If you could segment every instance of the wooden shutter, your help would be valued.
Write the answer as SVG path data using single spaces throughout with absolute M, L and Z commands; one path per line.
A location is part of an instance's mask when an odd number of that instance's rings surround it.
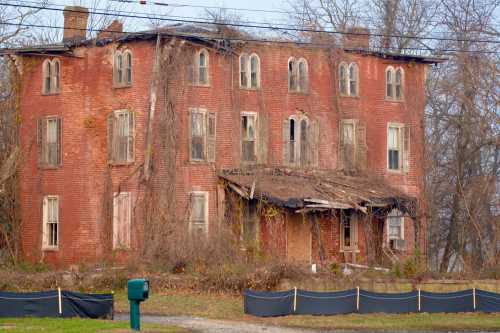
M 341 169 L 345 168 L 345 153 L 346 155 L 344 136 L 343 132 L 344 130 L 344 121 L 341 120 L 339 123 L 338 139 L 339 143 L 338 146 L 337 169 Z
M 62 120 L 61 118 L 57 118 L 56 120 L 57 132 L 57 164 L 59 167 L 62 163 Z
M 117 194 L 115 193 L 114 192 L 113 199 L 113 234 L 112 239 L 113 249 L 116 249 L 118 246 L 118 235 L 119 231 L 118 230 L 119 226 L 118 215 L 118 211 L 119 207 L 118 206 L 119 202 L 119 198 Z
M 320 142 L 319 123 L 317 120 L 309 121 L 308 128 L 308 134 L 307 138 L 308 144 L 307 148 L 308 160 L 308 166 L 317 167 L 319 164 L 319 152 L 320 148 L 319 146 Z
M 403 163 L 402 167 L 404 172 L 407 173 L 409 172 L 410 154 L 410 126 L 406 126 L 402 128 L 402 137 L 403 159 Z
M 48 218 L 48 199 L 47 197 L 43 197 L 42 206 L 42 247 L 46 247 L 48 244 L 48 232 L 47 228 Z
M 128 148 L 128 155 L 127 162 L 133 162 L 135 157 L 135 113 L 129 111 L 128 113 L 129 127 Z
M 206 135 L 207 149 L 207 160 L 210 162 L 215 162 L 216 154 L 216 114 L 214 113 L 208 113 L 207 116 L 206 126 L 207 126 L 206 132 L 207 136 Z
M 268 150 L 268 117 L 266 113 L 261 113 L 258 117 L 257 122 L 258 130 L 257 155 L 257 159 L 258 163 L 263 164 L 267 164 Z
M 358 170 L 365 170 L 367 166 L 367 152 L 366 131 L 366 127 L 364 123 L 358 122 L 356 125 L 355 129 L 356 151 L 356 166 Z
M 290 123 L 290 119 L 285 119 L 287 120 L 283 120 L 282 130 L 283 142 L 283 165 L 290 165 L 290 152 L 289 150 L 290 146 L 290 142 L 289 138 L 290 128 L 289 129 Z
M 46 121 L 43 117 L 42 119 L 38 119 L 37 128 L 37 136 L 38 158 L 38 163 L 40 167 L 44 164 L 45 158 L 44 160 L 45 152 L 46 125 Z
M 115 150 L 115 122 L 116 124 L 115 118 L 116 120 L 114 113 L 112 113 L 108 115 L 107 124 L 107 140 L 108 162 L 110 163 L 114 163 L 115 155 L 116 157 Z

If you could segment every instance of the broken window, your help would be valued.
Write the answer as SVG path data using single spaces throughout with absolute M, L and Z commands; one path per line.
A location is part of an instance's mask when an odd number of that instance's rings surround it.
M 59 93 L 60 89 L 60 61 L 57 59 L 50 60 L 48 59 L 43 62 L 43 94 L 55 94 Z
M 242 115 L 241 119 L 242 147 L 242 160 L 246 162 L 255 162 L 257 158 L 256 153 L 256 129 L 257 115 L 255 114 L 247 113 Z
M 190 159 L 193 161 L 206 161 L 213 162 L 215 161 L 216 145 L 216 117 L 215 113 L 207 113 L 205 109 L 200 109 L 192 108 L 190 111 Z
M 340 237 L 341 239 L 341 250 L 346 251 L 358 250 L 358 241 L 357 222 L 357 218 L 355 214 L 347 212 L 342 212 L 340 221 L 341 231 Z
M 306 116 L 298 115 L 294 115 L 283 122 L 283 149 L 284 161 L 286 165 L 305 167 L 318 165 L 319 149 L 319 126 L 317 121 L 309 121 Z
M 135 141 L 134 137 L 135 131 L 135 118 L 134 113 L 127 110 L 118 110 L 108 115 L 108 159 L 111 163 L 120 164 L 130 163 L 134 161 L 134 147 Z
M 57 249 L 59 244 L 59 197 L 52 195 L 44 196 L 43 203 L 43 249 Z
M 208 232 L 208 192 L 190 192 L 190 218 L 189 229 L 190 233 L 197 235 L 200 234 L 204 234 Z
M 409 160 L 410 142 L 409 144 L 410 136 L 410 128 L 401 124 L 395 124 L 391 123 L 388 127 L 387 147 L 388 163 L 388 169 L 395 171 L 403 171 L 408 172 L 409 166 Z
M 38 140 L 37 138 L 39 153 L 39 165 L 45 167 L 55 167 L 60 166 L 62 161 L 61 142 L 62 131 L 61 124 L 61 118 L 53 117 L 38 119 Z
M 307 61 L 302 58 L 299 59 L 291 58 L 288 63 L 288 71 L 289 91 L 296 92 L 306 92 L 308 88 L 308 72 Z
M 119 193 L 114 193 L 113 204 L 113 249 L 126 249 L 130 248 L 131 240 L 131 196 L 130 192 L 121 192 Z
M 338 166 L 341 169 L 350 171 L 351 170 L 363 170 L 366 168 L 367 160 L 366 128 L 358 119 L 345 119 L 340 121 L 339 130 L 339 143 Z
M 394 209 L 388 214 L 387 218 L 388 236 L 388 240 L 403 239 L 404 239 L 404 225 L 403 218 L 404 218 L 402 214 L 399 210 L 395 209 Z

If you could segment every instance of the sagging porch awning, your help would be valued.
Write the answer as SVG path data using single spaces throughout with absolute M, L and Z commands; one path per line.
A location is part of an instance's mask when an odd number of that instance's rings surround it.
M 219 177 L 227 182 L 228 187 L 245 199 L 258 199 L 277 206 L 293 209 L 297 212 L 303 212 L 324 211 L 334 209 L 354 209 L 366 213 L 369 207 L 376 208 L 396 208 L 412 217 L 416 216 L 416 199 L 389 185 L 383 179 L 372 176 L 352 176 L 333 171 L 325 171 L 311 170 L 306 171 L 278 168 L 263 168 L 250 170 L 224 170 L 219 173 Z

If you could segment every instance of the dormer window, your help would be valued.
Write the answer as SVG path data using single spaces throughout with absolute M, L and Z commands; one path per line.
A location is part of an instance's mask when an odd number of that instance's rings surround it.
M 43 62 L 43 88 L 42 90 L 44 95 L 58 94 L 60 91 L 60 74 L 61 70 L 60 66 L 60 62 L 58 59 L 54 59 L 50 60 L 48 59 Z
M 113 66 L 113 79 L 115 87 L 124 87 L 131 86 L 132 82 L 132 56 L 131 52 L 127 50 L 123 52 L 121 51 L 116 51 L 115 54 Z

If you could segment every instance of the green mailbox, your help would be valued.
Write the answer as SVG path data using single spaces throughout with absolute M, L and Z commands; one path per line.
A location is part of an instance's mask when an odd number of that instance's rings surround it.
M 140 331 L 140 302 L 145 301 L 149 296 L 149 281 L 145 279 L 132 279 L 127 282 L 128 297 L 130 304 L 130 324 L 132 330 Z

